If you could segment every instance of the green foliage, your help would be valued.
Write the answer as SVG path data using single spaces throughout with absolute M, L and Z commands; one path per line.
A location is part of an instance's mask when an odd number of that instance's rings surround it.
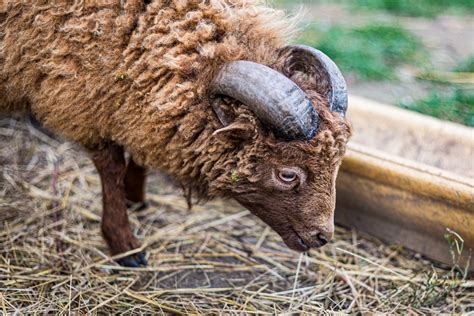
M 410 65 L 419 71 L 429 64 L 429 56 L 420 39 L 410 32 L 397 24 L 377 23 L 373 22 L 363 26 L 355 26 L 335 25 L 327 27 L 323 25 L 314 23 L 310 24 L 306 27 L 302 37 L 296 42 L 305 44 L 318 48 L 327 54 L 335 61 L 345 74 L 350 73 L 354 74 L 359 81 L 397 80 L 397 70 L 403 65 Z M 423 79 L 430 81 L 427 86 L 431 92 L 424 99 L 400 103 L 402 107 L 425 114 L 471 126 L 474 126 L 474 90 L 472 86 L 462 86 L 455 83 L 458 78 L 458 74 L 432 70 L 433 74 L 440 77 Z M 474 0 L 419 0 L 415 1 L 393 0 L 355 0 L 351 3 L 362 8 L 383 9 L 398 14 L 425 16 L 434 16 L 441 12 L 451 12 L 456 8 L 467 12 L 474 11 Z M 474 54 L 466 60 L 460 63 L 453 71 L 474 73 Z M 341 4 L 350 2 L 341 0 Z M 459 74 L 463 79 L 467 75 Z M 288 3 L 286 0 L 279 1 Z M 311 0 L 317 2 L 321 0 Z
M 468 276 L 469 266 L 469 260 L 466 260 L 465 267 L 461 262 L 461 257 L 466 255 L 464 248 L 464 239 L 457 233 L 448 228 L 444 236 L 449 246 L 453 261 L 451 269 L 443 273 L 439 274 L 434 270 L 424 275 L 420 282 L 408 282 L 408 289 L 399 298 L 405 305 L 416 307 L 428 307 L 435 306 L 446 299 L 454 291 L 459 290 L 459 283 L 465 281 Z
M 325 29 L 315 24 L 310 25 L 306 30 L 303 37 L 298 41 L 318 48 L 327 54 L 340 66 L 343 71 L 356 73 L 360 79 L 367 80 L 394 79 L 395 77 L 394 69 L 398 66 L 405 63 L 415 63 L 422 60 L 423 52 L 422 45 L 416 36 L 401 27 L 396 25 L 374 23 L 352 29 L 340 26 L 335 26 Z
M 450 93 L 445 93 L 433 92 L 427 97 L 423 99 L 408 103 L 401 103 L 402 107 L 432 116 L 451 121 L 456 122 L 470 126 L 474 126 L 474 91 L 467 89 L 456 88 Z
M 460 72 L 469 72 L 474 73 L 474 55 L 472 55 L 460 63 L 459 64 L 455 69 L 455 71 Z
M 355 0 L 354 6 L 357 8 L 385 10 L 395 14 L 402 15 L 415 16 L 434 17 L 441 13 L 448 11 L 449 12 L 464 13 L 468 14 L 474 12 L 474 0 Z
M 233 183 L 237 183 L 240 179 L 239 175 L 237 171 L 238 170 L 232 170 L 231 176 L 231 180 Z
M 421 113 L 447 120 L 460 123 L 469 126 L 474 126 L 474 88 L 472 85 L 464 86 L 453 84 L 448 84 L 443 87 L 444 90 L 448 89 L 449 92 L 438 92 L 440 85 L 433 85 L 432 88 L 433 92 L 425 98 L 423 99 L 412 102 L 402 102 L 401 106 Z M 457 65 L 454 69 L 455 72 L 463 72 L 474 73 L 474 54 Z

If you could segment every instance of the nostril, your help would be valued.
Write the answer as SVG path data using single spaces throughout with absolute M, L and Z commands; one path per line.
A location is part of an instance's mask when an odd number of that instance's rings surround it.
M 321 233 L 318 233 L 316 237 L 317 237 L 317 238 L 321 244 L 321 246 L 327 244 L 329 240 L 328 239 L 326 236 Z

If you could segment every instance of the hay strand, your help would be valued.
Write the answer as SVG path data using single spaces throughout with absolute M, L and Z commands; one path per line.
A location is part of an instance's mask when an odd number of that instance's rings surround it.
M 432 263 L 397 246 L 389 246 L 369 237 L 337 227 L 335 240 L 323 248 L 312 250 L 306 255 L 300 255 L 287 249 L 276 234 L 247 211 L 230 201 L 216 200 L 189 210 L 182 193 L 157 174 L 150 176 L 148 195 L 150 207 L 141 213 L 131 212 L 130 219 L 136 235 L 143 246 L 124 255 L 146 250 L 149 267 L 134 269 L 120 267 L 113 261 L 121 256 L 110 257 L 100 234 L 101 203 L 99 178 L 87 156 L 75 145 L 50 138 L 19 119 L 0 119 L 0 288 L 0 311 L 4 314 L 35 314 L 54 313 L 72 314 L 161 313 L 184 314 L 253 314 L 342 312 L 347 313 L 463 313 L 472 311 L 474 306 L 474 282 L 461 267 L 445 270 L 434 267 Z

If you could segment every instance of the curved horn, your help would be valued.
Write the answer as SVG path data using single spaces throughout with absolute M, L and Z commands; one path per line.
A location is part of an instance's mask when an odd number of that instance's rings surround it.
M 287 140 L 308 140 L 313 138 L 317 131 L 319 124 L 318 114 L 310 101 L 302 90 L 292 81 L 280 73 L 264 65 L 248 61 L 236 61 L 225 64 L 209 85 L 211 96 L 223 95 L 231 97 L 243 103 L 264 123 L 278 136 Z
M 314 48 L 303 45 L 292 45 L 282 48 L 281 53 L 286 59 L 284 69 L 284 73 L 290 77 L 295 72 L 302 72 L 311 77 L 316 86 L 317 92 L 326 97 L 327 97 L 331 111 L 337 112 L 344 116 L 346 112 L 348 100 L 347 95 L 347 86 L 344 78 L 336 64 L 326 55 L 322 52 Z

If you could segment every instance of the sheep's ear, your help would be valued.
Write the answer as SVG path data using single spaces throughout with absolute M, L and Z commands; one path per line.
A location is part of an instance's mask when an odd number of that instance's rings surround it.
M 237 120 L 229 125 L 219 129 L 214 132 L 213 136 L 222 141 L 239 142 L 245 141 L 253 138 L 256 132 L 254 126 L 248 122 L 241 120 Z

